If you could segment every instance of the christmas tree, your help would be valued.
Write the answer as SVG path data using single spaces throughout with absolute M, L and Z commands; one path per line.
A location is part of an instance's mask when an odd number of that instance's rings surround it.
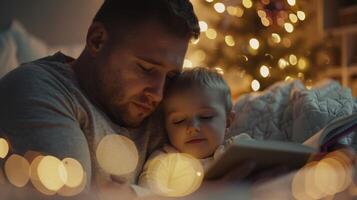
M 223 73 L 229 80 L 230 87 L 235 87 L 241 84 L 248 85 L 249 90 L 257 91 L 263 89 L 280 80 L 299 79 L 306 81 L 312 76 L 309 66 L 309 52 L 308 48 L 304 43 L 304 34 L 300 31 L 306 22 L 307 16 L 303 8 L 308 6 L 309 1 L 285 0 L 258 0 L 254 1 L 250 0 L 196 0 L 194 4 L 200 18 L 201 37 L 198 41 L 194 41 L 189 50 L 187 58 L 184 63 L 184 67 L 189 67 L 200 65 L 215 68 Z

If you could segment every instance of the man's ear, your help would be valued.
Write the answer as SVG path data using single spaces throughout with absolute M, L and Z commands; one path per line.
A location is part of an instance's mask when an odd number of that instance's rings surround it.
M 235 118 L 236 113 L 234 113 L 236 112 L 232 110 L 228 115 L 226 121 L 226 132 L 227 134 L 228 130 L 232 124 Z
M 98 22 L 93 22 L 89 28 L 86 40 L 86 46 L 92 56 L 96 56 L 103 48 L 105 43 L 106 44 L 108 40 L 108 32 L 102 23 Z

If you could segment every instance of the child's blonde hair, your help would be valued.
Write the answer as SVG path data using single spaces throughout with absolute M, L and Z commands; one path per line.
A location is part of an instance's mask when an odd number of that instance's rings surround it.
M 223 100 L 225 104 L 226 114 L 228 114 L 231 112 L 232 106 L 231 94 L 230 89 L 226 82 L 223 78 L 221 74 L 216 71 L 218 70 L 211 69 L 204 67 L 197 67 L 185 70 L 179 75 L 171 80 L 168 84 L 165 93 L 165 98 L 169 97 L 174 93 L 181 92 L 187 89 L 194 87 L 201 87 L 216 90 L 220 92 Z

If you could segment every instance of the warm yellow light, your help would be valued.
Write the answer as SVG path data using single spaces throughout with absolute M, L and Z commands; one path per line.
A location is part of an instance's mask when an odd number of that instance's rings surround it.
M 260 88 L 260 84 L 258 80 L 253 80 L 251 83 L 251 87 L 253 91 L 258 91 Z
M 253 6 L 253 2 L 250 0 L 243 0 L 242 3 L 245 8 L 251 8 Z
M 293 54 L 292 53 L 289 57 L 289 61 L 291 65 L 296 65 L 297 63 L 297 57 Z
M 302 11 L 297 11 L 297 15 L 298 17 L 301 21 L 305 20 L 306 16 L 304 12 Z
M 231 47 L 234 46 L 235 46 L 235 42 L 233 36 L 229 35 L 225 36 L 225 41 L 227 45 Z
M 280 58 L 278 62 L 278 65 L 280 69 L 285 69 L 289 64 L 290 63 L 283 58 Z
M 62 162 L 67 172 L 68 176 L 67 180 L 65 183 L 66 186 L 74 188 L 79 186 L 82 182 L 84 177 L 84 171 L 82 165 L 76 160 L 72 158 L 66 158 L 62 160 Z
M 211 39 L 215 39 L 217 37 L 217 33 L 215 29 L 210 28 L 205 32 L 207 37 L 207 38 Z
M 184 59 L 183 67 L 184 69 L 188 69 L 193 68 L 193 64 L 192 63 L 189 59 Z
M 260 72 L 261 76 L 265 78 L 269 76 L 270 72 L 269 68 L 265 65 L 262 65 L 260 68 Z
M 272 33 L 272 38 L 273 42 L 278 43 L 280 43 L 281 42 L 281 38 L 279 34 L 275 33 Z
M 266 18 L 266 16 L 267 16 L 265 11 L 263 10 L 258 10 L 257 13 L 260 18 Z
M 21 187 L 25 186 L 28 182 L 30 178 L 29 173 L 30 165 L 28 161 L 24 158 L 22 156 L 15 154 L 13 154 L 6 160 L 5 165 L 5 173 L 10 183 L 17 187 Z
M 285 81 L 293 81 L 294 79 L 294 78 L 290 76 L 286 76 L 285 79 Z
M 215 68 L 216 72 L 223 75 L 224 74 L 224 70 L 220 67 L 215 67 L 214 70 Z
M 258 49 L 260 44 L 258 40 L 255 38 L 253 38 L 249 40 L 250 47 L 255 50 L 257 50 Z
M 263 26 L 268 27 L 270 24 L 270 22 L 268 18 L 261 18 L 261 24 L 262 22 Z
M 215 12 L 222 13 L 225 11 L 225 5 L 222 3 L 219 2 L 214 4 L 214 9 L 217 11 Z
M 298 18 L 295 14 L 291 13 L 290 12 L 289 17 L 290 21 L 293 23 L 297 23 L 298 19 Z
M 68 175 L 65 167 L 61 161 L 57 158 L 53 156 L 46 156 L 44 157 L 43 157 L 39 164 L 37 169 L 38 175 L 39 178 L 41 182 L 47 189 L 52 191 L 56 191 L 56 192 L 66 183 Z
M 38 167 L 40 163 L 44 157 L 45 156 L 40 155 L 40 156 L 35 157 L 31 163 L 30 168 L 30 179 L 32 184 L 37 190 L 43 194 L 48 195 L 52 195 L 56 194 L 56 191 L 49 190 L 48 188 L 44 186 L 44 185 L 40 179 L 39 176 Z
M 307 60 L 304 58 L 300 58 L 298 62 L 298 69 L 302 71 L 304 71 L 307 67 Z
M 238 12 L 238 11 L 237 7 L 231 6 L 227 6 L 227 11 L 229 15 L 235 16 Z
M 126 137 L 118 134 L 111 134 L 105 136 L 100 142 L 97 147 L 96 153 L 96 157 L 99 164 L 102 169 L 108 173 L 114 175 L 118 175 L 118 176 L 132 172 L 136 169 L 139 158 L 138 153 L 136 146 L 133 141 Z M 112 159 L 114 158 L 121 158 L 119 159 Z
M 1 138 L 0 139 L 0 158 L 5 158 L 7 155 L 9 151 L 9 145 L 7 141 L 5 139 Z
M 298 78 L 303 80 L 305 76 L 303 73 L 299 72 L 298 74 Z
M 238 6 L 237 9 L 236 17 L 237 16 L 238 17 L 242 17 L 244 13 L 244 9 L 242 7 Z
M 76 187 L 70 187 L 66 186 L 66 185 L 61 188 L 57 193 L 62 196 L 69 197 L 74 196 L 82 192 L 84 189 L 86 185 L 87 181 L 87 176 L 85 172 L 83 174 L 83 179 L 81 183 L 81 184 Z
M 199 21 L 199 23 L 200 31 L 203 32 L 207 31 L 208 27 L 207 23 L 204 21 Z
M 146 184 L 151 190 L 158 194 L 163 196 L 176 197 L 185 196 L 190 194 L 199 188 L 202 182 L 203 178 L 203 168 L 199 160 L 187 154 L 179 153 L 171 153 L 167 154 L 161 154 L 148 162 L 145 170 L 147 173 L 145 178 Z
M 213 2 L 215 0 L 205 0 L 208 2 Z
M 285 30 L 289 33 L 292 33 L 294 30 L 294 26 L 290 23 L 285 23 L 284 26 Z
M 206 57 L 206 54 L 203 50 L 199 49 L 193 52 L 192 57 L 193 57 L 195 61 L 200 62 L 204 61 Z
M 296 4 L 296 0 L 287 0 L 287 2 L 290 6 L 294 6 Z

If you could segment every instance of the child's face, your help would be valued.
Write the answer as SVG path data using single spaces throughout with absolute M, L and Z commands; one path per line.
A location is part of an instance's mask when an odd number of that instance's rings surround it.
M 165 125 L 171 144 L 181 152 L 190 154 L 198 158 L 203 158 L 211 156 L 218 146 L 223 143 L 227 125 L 227 115 L 225 109 L 224 97 L 222 99 L 222 94 L 217 91 L 204 88 L 192 88 L 172 95 L 166 99 L 164 103 L 165 117 Z

